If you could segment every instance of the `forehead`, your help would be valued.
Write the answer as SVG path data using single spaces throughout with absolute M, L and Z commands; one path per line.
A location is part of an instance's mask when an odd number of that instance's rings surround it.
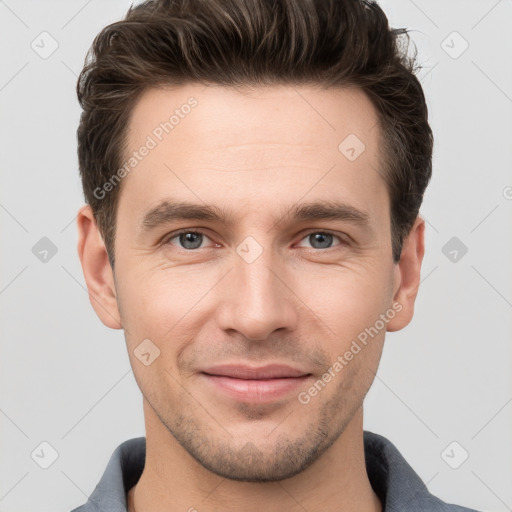
M 150 88 L 143 93 L 133 110 L 129 124 L 128 141 L 130 147 L 134 147 L 150 133 L 159 142 L 165 138 L 167 144 L 179 144 L 184 141 L 189 141 L 191 136 L 204 147 L 219 150 L 235 145 L 253 144 L 310 145 L 318 149 L 339 151 L 338 145 L 348 134 L 356 135 L 367 147 L 373 145 L 378 136 L 376 111 L 366 94 L 357 88 L 334 88 L 326 89 L 310 86 L 277 85 L 254 88 L 245 87 L 239 88 L 198 84 L 189 84 L 161 89 Z
M 290 205 L 307 195 L 309 200 L 320 198 L 328 200 L 350 199 L 350 203 L 361 209 L 374 210 L 375 216 L 386 200 L 379 156 L 380 133 L 377 112 L 364 92 L 354 88 L 322 89 L 318 87 L 282 85 L 240 89 L 200 84 L 188 84 L 183 86 L 147 90 L 136 104 L 131 116 L 127 134 L 127 158 L 145 146 L 150 148 L 123 180 L 123 196 L 129 195 L 133 212 L 140 206 L 155 206 L 168 195 L 198 201 L 221 204 L 229 200 L 231 206 L 243 208 L 267 206 L 274 200 L 283 203 L 288 197 Z

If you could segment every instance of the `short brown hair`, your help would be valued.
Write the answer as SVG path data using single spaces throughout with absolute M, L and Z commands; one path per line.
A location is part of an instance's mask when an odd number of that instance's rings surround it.
M 418 68 L 416 54 L 408 56 L 409 36 L 406 29 L 390 29 L 386 15 L 375 1 L 368 0 L 147 0 L 139 5 L 131 6 L 123 20 L 106 26 L 95 38 L 77 82 L 78 99 L 83 110 L 77 132 L 79 166 L 86 202 L 91 206 L 113 268 L 116 214 L 121 186 L 115 187 L 102 198 L 95 192 L 121 167 L 126 148 L 127 127 L 132 109 L 146 88 L 191 83 L 212 83 L 228 86 L 287 84 L 292 85 L 318 85 L 326 87 L 356 87 L 364 91 L 377 109 L 382 137 L 380 148 L 383 177 L 389 192 L 393 262 L 399 262 L 403 242 L 418 215 L 424 192 L 431 177 L 433 140 L 424 93 L 415 73 Z

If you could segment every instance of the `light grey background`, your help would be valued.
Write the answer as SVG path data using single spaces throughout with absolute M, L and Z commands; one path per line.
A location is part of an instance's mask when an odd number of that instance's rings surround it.
M 414 321 L 401 332 L 388 334 L 381 365 L 365 406 L 365 428 L 389 437 L 437 497 L 484 511 L 512 511 L 512 288 L 511 284 L 512 238 L 512 31 L 512 4 L 510 0 L 399 0 L 380 2 L 393 27 L 408 27 L 417 45 L 424 68 L 420 74 L 429 106 L 431 123 L 435 136 L 434 173 L 420 213 L 427 219 L 427 247 Z M 1 161 L 0 218 L 2 238 L 0 289 L 0 311 L 2 327 L 0 421 L 1 440 L 0 512 L 67 511 L 85 501 L 99 480 L 114 448 L 126 439 L 144 434 L 141 394 L 133 378 L 121 331 L 112 331 L 101 324 L 90 306 L 77 254 L 76 213 L 83 201 L 77 167 L 75 134 L 80 113 L 75 94 L 76 79 L 93 38 L 103 26 L 120 18 L 131 3 L 125 0 L 21 1 L 0 1 L 0 155 Z M 43 263 L 31 250 L 45 236 L 58 250 Z M 48 442 L 59 455 L 50 467 L 43 469 L 39 465 L 51 462 L 51 448 L 40 443 Z M 450 467 L 461 462 L 465 450 L 470 456 L 457 470 Z M 53 39 L 59 45 L 52 55 L 40 55 L 52 49 Z M 453 236 L 458 246 L 444 248 Z M 460 244 L 468 248 L 462 257 Z

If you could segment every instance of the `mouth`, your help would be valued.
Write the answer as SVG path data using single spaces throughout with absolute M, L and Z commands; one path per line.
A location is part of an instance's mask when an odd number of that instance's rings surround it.
M 312 374 L 290 366 L 273 364 L 262 367 L 253 367 L 242 365 L 227 365 L 212 367 L 200 372 L 214 392 L 219 393 L 238 401 L 257 403 L 267 403 L 284 398 L 302 385 L 310 378 Z

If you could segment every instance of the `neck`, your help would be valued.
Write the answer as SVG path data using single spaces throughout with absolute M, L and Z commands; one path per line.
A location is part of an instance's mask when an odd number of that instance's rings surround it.
M 362 407 L 358 410 L 341 435 L 325 453 L 303 472 L 282 481 L 257 483 L 228 480 L 212 473 L 201 465 L 187 453 L 158 419 L 149 405 L 144 400 L 144 410 L 146 421 L 146 457 L 144 470 L 137 484 L 128 492 L 128 512 L 231 512 L 243 510 L 247 512 L 276 512 L 284 510 L 291 512 L 349 511 L 354 512 L 382 512 L 382 505 L 372 488 L 367 475 L 364 456 Z

